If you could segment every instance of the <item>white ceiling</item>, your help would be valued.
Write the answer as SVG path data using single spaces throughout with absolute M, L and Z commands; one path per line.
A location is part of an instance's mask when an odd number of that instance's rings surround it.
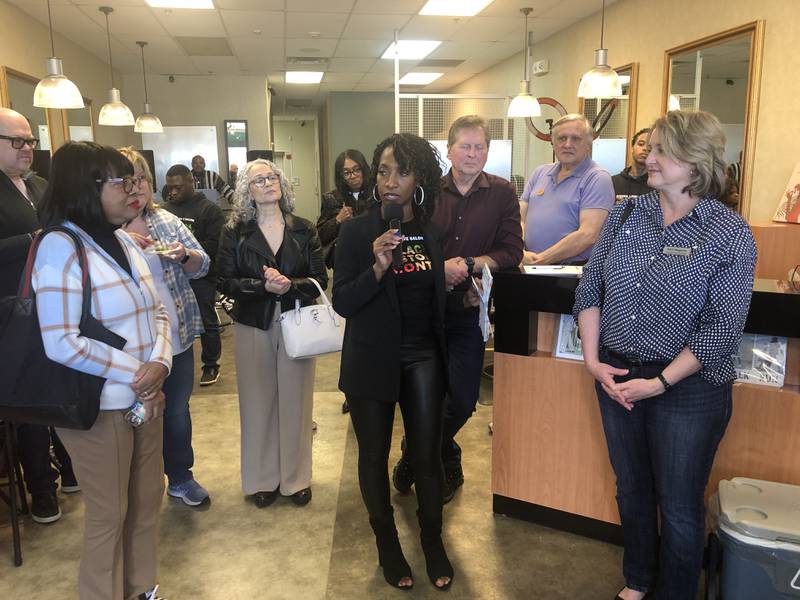
M 115 8 L 110 17 L 114 68 L 128 74 L 141 71 L 141 56 L 136 40 L 148 41 L 146 60 L 149 72 L 165 75 L 267 75 L 280 103 L 296 98 L 309 99 L 317 106 L 329 91 L 391 91 L 393 83 L 393 62 L 379 58 L 393 39 L 395 28 L 401 39 L 436 39 L 444 42 L 426 58 L 460 60 L 460 65 L 443 68 L 417 68 L 446 74 L 428 86 L 412 89 L 429 93 L 443 92 L 521 51 L 523 44 L 523 19 L 518 9 L 528 5 L 534 8 L 528 23 L 537 42 L 600 10 L 601 0 L 495 0 L 476 17 L 441 17 L 417 15 L 426 0 L 214 0 L 215 10 L 154 9 L 143 0 L 51 0 L 54 29 L 106 62 L 105 16 L 97 10 L 102 4 Z M 181 44 L 179 37 L 226 38 L 233 56 L 190 56 Z M 326 73 L 320 85 L 285 85 L 283 73 L 287 70 L 322 70 Z M 47 21 L 46 0 L 8 0 L 46 25 Z M 304 68 L 293 64 L 293 58 L 323 59 L 322 68 Z M 401 76 L 418 65 L 418 61 L 400 61 Z

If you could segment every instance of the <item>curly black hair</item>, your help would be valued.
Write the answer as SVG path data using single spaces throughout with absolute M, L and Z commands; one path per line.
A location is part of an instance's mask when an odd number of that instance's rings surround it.
M 362 184 L 359 191 L 369 191 L 373 183 L 370 168 L 364 156 L 360 151 L 353 149 L 348 149 L 339 154 L 334 165 L 334 176 L 335 186 L 344 197 L 348 197 L 351 191 L 342 173 L 344 166 L 345 160 L 349 159 L 357 163 L 362 172 Z
M 385 149 L 391 147 L 393 151 L 394 158 L 401 170 L 413 173 L 417 183 L 424 192 L 424 201 L 421 206 L 417 205 L 416 201 L 412 201 L 412 208 L 415 218 L 421 222 L 428 222 L 433 214 L 440 191 L 442 173 L 439 151 L 426 140 L 418 136 L 407 133 L 401 133 L 392 135 L 378 144 L 373 154 L 372 171 L 376 178 L 381 156 Z

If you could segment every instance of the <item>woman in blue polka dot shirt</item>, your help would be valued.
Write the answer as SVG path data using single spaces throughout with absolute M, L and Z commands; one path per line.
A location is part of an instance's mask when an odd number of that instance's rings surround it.
M 756 257 L 754 239 L 746 221 L 717 200 L 725 187 L 724 136 L 718 119 L 706 112 L 670 111 L 652 125 L 647 162 L 648 185 L 656 190 L 637 198 L 634 205 L 619 204 L 609 217 L 578 285 L 573 313 L 579 324 L 586 368 L 594 377 L 609 454 L 617 479 L 617 499 L 625 540 L 623 567 L 625 586 L 616 598 L 639 600 L 647 595 L 674 600 L 694 600 L 701 568 L 704 542 L 704 493 L 715 454 L 731 415 L 734 371 L 731 355 L 736 351 L 749 308 Z

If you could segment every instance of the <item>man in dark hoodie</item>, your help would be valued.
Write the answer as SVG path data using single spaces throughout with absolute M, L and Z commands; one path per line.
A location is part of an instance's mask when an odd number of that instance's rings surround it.
M 211 259 L 211 265 L 208 273 L 204 278 L 190 280 L 200 309 L 205 331 L 201 336 L 202 354 L 202 370 L 200 386 L 213 385 L 219 379 L 221 347 L 219 320 L 215 309 L 217 278 L 215 266 L 218 247 L 224 217 L 221 209 L 202 194 L 194 190 L 192 173 L 187 166 L 178 164 L 171 167 L 166 174 L 166 184 L 168 199 L 164 208 L 179 217 L 202 246 Z
M 631 155 L 633 164 L 611 178 L 616 196 L 637 196 L 645 194 L 653 190 L 647 184 L 647 174 L 645 161 L 649 153 L 647 143 L 650 128 L 645 128 L 636 132 L 631 141 L 632 150 Z

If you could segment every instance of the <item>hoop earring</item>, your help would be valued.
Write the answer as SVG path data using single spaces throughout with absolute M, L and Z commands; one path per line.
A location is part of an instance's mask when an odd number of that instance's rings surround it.
M 424 202 L 425 198 L 425 193 L 423 188 L 418 183 L 417 186 L 414 192 L 414 201 L 417 206 L 422 206 Z M 418 189 L 421 193 L 421 197 L 418 199 L 416 194 L 417 190 Z
M 381 203 L 381 201 L 376 195 L 376 191 L 377 185 L 376 183 L 373 187 L 372 193 L 372 197 L 371 195 L 373 201 L 379 204 Z

